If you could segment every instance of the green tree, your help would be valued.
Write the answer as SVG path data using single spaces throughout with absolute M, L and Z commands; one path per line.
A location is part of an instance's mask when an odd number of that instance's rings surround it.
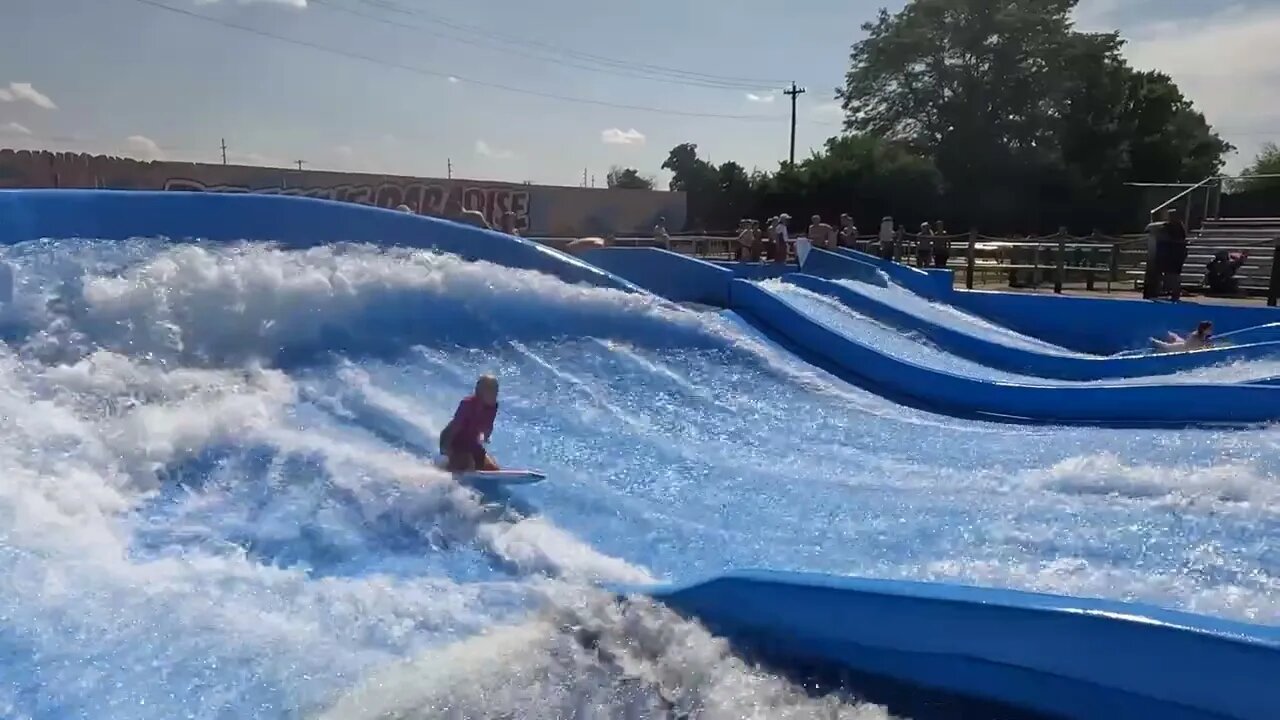
M 903 142 L 932 158 L 945 179 L 950 205 L 985 225 L 1045 223 L 1047 216 L 1077 217 L 1081 203 L 1109 212 L 1124 201 L 1123 183 L 1134 180 L 1151 181 L 1199 180 L 1217 170 L 1230 146 L 1219 138 L 1166 75 L 1133 71 L 1120 55 L 1123 42 L 1117 34 L 1076 33 L 1070 19 L 1078 0 L 912 0 L 896 15 L 882 10 L 876 20 L 863 26 L 868 36 L 853 46 L 845 85 L 836 92 L 846 112 L 846 129 Z
M 904 218 L 935 219 L 940 210 L 941 176 L 931 160 L 908 146 L 868 135 L 849 134 L 828 139 L 823 148 L 795 165 L 781 164 L 779 170 L 767 183 L 765 195 L 770 198 L 768 212 L 817 213 L 832 221 L 841 213 L 849 212 L 864 222 L 871 222 L 886 214 Z
M 673 175 L 668 188 L 673 191 L 700 192 L 708 191 L 718 185 L 718 174 L 716 168 L 709 162 L 697 156 L 697 144 L 684 143 L 674 147 L 660 168 L 670 171 Z
M 631 168 L 622 168 L 618 166 L 612 166 L 606 175 L 606 183 L 608 188 L 617 189 L 632 189 L 653 190 L 655 182 L 653 177 L 641 175 L 638 170 Z
M 1280 146 L 1273 142 L 1267 142 L 1262 148 L 1251 165 L 1243 171 L 1243 175 L 1280 175 Z M 1280 176 L 1270 178 L 1246 178 L 1233 183 L 1233 189 L 1248 192 L 1257 192 L 1280 193 Z

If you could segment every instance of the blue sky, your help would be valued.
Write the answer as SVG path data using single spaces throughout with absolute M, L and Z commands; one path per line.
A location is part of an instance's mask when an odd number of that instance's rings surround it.
M 885 0 L 653 0 L 628 4 L 559 0 L 151 0 L 171 7 L 348 54 L 337 55 L 229 28 L 148 5 L 142 0 L 4 0 L 0 15 L 0 146 L 83 150 L 152 158 L 218 161 L 220 139 L 226 137 L 232 162 L 282 164 L 301 158 L 315 168 L 443 176 L 451 159 L 455 176 L 578 185 L 585 166 L 600 184 L 610 165 L 633 166 L 664 179 L 658 168 L 671 146 L 690 140 L 713 159 L 774 170 L 787 151 L 787 100 L 776 91 L 791 78 L 810 89 L 800 100 L 799 155 L 838 130 L 839 115 L 831 90 L 842 81 L 849 47 Z M 1121 29 L 1130 40 L 1128 54 L 1136 66 L 1168 71 L 1241 151 L 1231 166 L 1238 169 L 1268 140 L 1280 140 L 1280 55 L 1280 0 L 1255 0 L 1226 5 L 1184 0 L 1082 0 L 1077 22 L 1086 29 Z M 690 71 L 676 83 L 585 70 L 565 63 L 608 69 L 619 67 L 565 54 L 564 50 L 621 61 L 621 67 L 660 66 Z M 584 104 L 501 90 L 482 83 L 620 105 L 682 111 L 691 115 Z

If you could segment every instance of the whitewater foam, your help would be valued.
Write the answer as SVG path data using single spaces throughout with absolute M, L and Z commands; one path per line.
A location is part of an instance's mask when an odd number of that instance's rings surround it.
M 1274 536 L 1280 433 L 1022 428 L 951 420 L 901 408 L 807 366 L 730 313 L 689 313 L 642 295 L 567 285 L 541 275 L 413 251 L 339 245 L 292 253 L 263 245 L 183 246 L 140 240 L 34 242 L 4 252 L 15 269 L 15 302 L 0 309 L 0 580 L 0 716 L 39 718 L 299 717 L 347 707 L 353 687 L 383 688 L 354 713 L 390 708 L 413 716 L 744 717 L 884 717 L 844 696 L 811 697 L 781 678 L 749 665 L 700 627 L 641 600 L 619 603 L 589 585 L 695 579 L 734 567 L 760 566 L 919 579 L 931 578 L 1119 597 L 1271 623 L 1280 615 Z M 502 411 L 492 447 L 500 459 L 549 471 L 550 481 L 502 494 L 464 488 L 427 461 L 440 428 L 483 370 L 503 376 Z

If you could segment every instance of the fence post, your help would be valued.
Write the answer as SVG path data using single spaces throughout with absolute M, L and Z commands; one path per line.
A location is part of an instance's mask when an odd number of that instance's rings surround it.
M 1119 280 L 1120 252 L 1120 244 L 1114 241 L 1111 246 L 1108 281 L 1107 280 L 1108 292 L 1111 292 L 1113 283 Z
M 1065 227 L 1059 229 L 1055 274 L 1054 291 L 1057 294 L 1062 294 L 1065 275 L 1066 251 L 1066 242 L 1067 232 Z
M 1089 240 L 1090 244 L 1084 255 L 1085 259 L 1086 289 L 1092 292 L 1095 288 L 1094 272 L 1098 265 L 1096 260 L 1097 246 L 1101 241 L 1101 232 L 1095 228 L 1091 234 Z
M 1268 306 L 1275 307 L 1280 296 L 1280 238 L 1277 238 L 1274 243 L 1272 263 L 1267 302 Z
M 974 287 L 974 279 L 976 260 L 976 248 L 978 233 L 977 229 L 971 229 L 967 246 L 966 263 L 966 288 L 972 290 Z

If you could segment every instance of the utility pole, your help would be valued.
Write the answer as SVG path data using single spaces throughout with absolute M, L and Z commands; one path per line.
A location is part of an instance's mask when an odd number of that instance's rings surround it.
M 784 90 L 784 94 L 790 96 L 791 102 L 790 154 L 790 164 L 794 166 L 795 160 L 796 126 L 797 119 L 796 112 L 797 97 L 806 92 L 805 88 L 798 87 L 793 80 L 790 89 Z
M 225 138 L 222 138 L 221 143 L 222 159 L 222 163 L 224 166 L 227 165 L 227 147 L 226 143 Z
M 451 158 L 447 158 L 447 179 L 452 179 L 452 165 Z
M 300 160 L 293 161 L 297 164 L 298 170 L 303 170 L 303 165 L 307 163 L 306 162 L 305 160 L 298 159 Z
M 584 166 L 583 173 L 582 187 L 586 188 L 588 179 L 588 169 Z
M 596 184 L 596 179 L 594 174 L 592 174 L 591 177 L 591 181 L 590 186 L 591 188 L 595 188 Z

